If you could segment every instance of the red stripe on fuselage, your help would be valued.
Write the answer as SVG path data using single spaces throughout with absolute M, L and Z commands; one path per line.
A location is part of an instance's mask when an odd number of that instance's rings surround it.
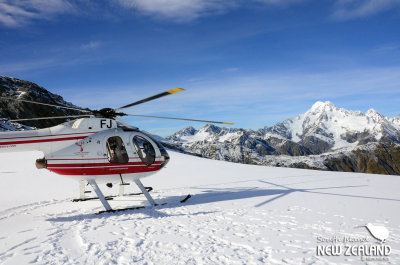
M 59 159 L 47 159 L 48 161 L 53 160 L 58 160 L 56 161 L 65 160 L 71 161 L 80 160 L 105 160 L 108 158 L 61 158 Z M 129 159 L 139 159 L 139 157 L 129 157 Z M 155 158 L 159 158 L 161 157 L 157 157 Z
M 70 164 L 58 164 L 48 165 L 47 169 L 55 173 L 62 175 L 110 175 L 127 174 L 140 173 L 151 172 L 156 171 L 160 169 L 160 162 L 156 161 L 154 164 L 147 166 L 142 163 L 138 162 L 133 162 L 125 164 L 105 163 Z
M 105 160 L 108 158 L 77 158 L 69 159 L 63 158 L 65 159 L 47 159 L 48 161 L 52 160 L 50 161 L 58 161 L 62 160 L 60 161 L 65 160 L 69 161 L 82 160 Z
M 81 133 L 77 133 L 63 134 L 56 134 L 48 135 L 32 136 L 28 136 L 14 137 L 4 138 L 0 138 L 0 140 L 13 139 L 20 139 L 27 138 L 44 137 L 53 137 L 57 136 L 74 135 L 85 134 L 89 134 L 98 133 L 96 132 L 85 132 Z
M 122 164 L 118 163 L 113 163 L 107 162 L 109 163 L 81 163 L 61 164 L 47 164 L 47 167 L 50 168 L 69 167 L 115 167 L 122 166 L 120 167 L 129 166 L 146 166 L 141 162 L 131 162 Z M 161 163 L 161 161 L 156 161 L 151 165 L 160 165 Z
M 45 142 L 50 142 L 61 141 L 72 140 L 83 139 L 87 137 L 88 136 L 78 136 L 74 137 L 58 138 L 48 139 L 32 140 L 18 141 L 4 142 L 0 142 L 0 145 L 5 145 L 22 144 L 38 143 Z

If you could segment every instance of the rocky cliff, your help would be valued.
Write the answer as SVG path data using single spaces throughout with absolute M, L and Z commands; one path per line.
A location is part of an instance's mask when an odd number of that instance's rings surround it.
M 52 93 L 34 83 L 14 78 L 4 76 L 0 76 L 0 96 L 18 99 L 30 100 L 45 103 L 70 107 L 77 107 L 66 101 L 60 96 Z M 30 103 L 2 99 L 0 102 L 0 117 L 10 120 L 17 119 L 40 117 L 45 117 L 62 116 L 83 114 L 77 111 L 60 108 L 44 106 Z M 53 126 L 66 121 L 66 119 L 47 119 L 49 120 L 29 121 L 24 121 L 19 123 L 29 126 L 41 128 L 46 127 Z M 8 124 L 13 128 L 25 129 L 25 127 L 16 127 L 11 124 Z

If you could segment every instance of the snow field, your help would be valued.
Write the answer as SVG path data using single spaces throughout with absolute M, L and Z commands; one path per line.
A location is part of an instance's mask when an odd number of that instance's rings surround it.
M 392 176 L 316 171 L 235 164 L 189 156 L 170 151 L 171 161 L 167 167 L 152 177 L 143 179 L 143 183 L 154 188 L 152 195 L 157 202 L 169 202 L 166 206 L 99 215 L 93 213 L 103 209 L 99 201 L 71 202 L 78 194 L 78 183 L 45 170 L 36 170 L 33 161 L 41 155 L 34 152 L 1 154 L 0 185 L 0 264 L 364 264 L 359 257 L 333 257 L 316 255 L 317 237 L 348 236 L 368 237 L 369 242 L 374 242 L 365 229 L 353 227 L 370 223 L 383 225 L 391 231 L 387 243 L 392 249 L 389 262 L 383 263 L 372 262 L 368 264 L 400 264 L 400 193 L 400 176 Z M 117 198 L 109 202 L 113 208 L 148 205 L 143 196 Z M 100 188 L 107 194 L 117 193 L 117 187 L 108 190 L 103 184 Z M 182 205 L 179 201 L 187 194 L 193 194 L 192 198 Z M 138 191 L 132 185 L 127 187 L 127 192 Z

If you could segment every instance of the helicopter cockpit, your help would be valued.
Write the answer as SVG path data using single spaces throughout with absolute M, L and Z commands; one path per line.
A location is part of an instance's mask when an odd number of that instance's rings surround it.
M 146 133 L 142 132 L 143 133 L 153 141 L 157 146 L 161 154 L 161 158 L 162 162 L 161 167 L 162 168 L 169 162 L 170 158 L 166 150 L 162 144 L 153 137 L 150 135 Z
M 143 137 L 137 135 L 133 137 L 133 144 L 136 150 L 139 157 L 145 165 L 150 165 L 154 163 L 156 157 L 156 153 L 154 148 L 152 144 L 147 140 Z
M 147 166 L 154 164 L 156 157 L 156 148 L 160 150 L 161 156 L 161 162 L 162 160 L 161 168 L 167 164 L 169 160 L 169 156 L 162 144 L 157 141 L 146 134 L 142 135 L 137 135 L 139 134 L 135 133 L 130 138 L 133 145 L 134 150 L 140 160 Z M 110 163 L 124 164 L 129 162 L 129 156 L 124 144 L 124 142 L 120 136 L 112 136 L 107 139 L 106 144 L 107 153 L 107 157 Z M 131 143 L 127 143 L 128 147 Z

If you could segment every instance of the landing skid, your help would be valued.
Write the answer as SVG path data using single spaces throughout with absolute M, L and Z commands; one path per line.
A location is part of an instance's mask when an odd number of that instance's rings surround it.
M 88 182 L 92 187 L 99 199 L 103 205 L 107 213 L 108 212 L 112 212 L 114 211 L 108 202 L 106 198 L 98 186 L 96 180 L 94 179 L 89 179 Z M 135 179 L 134 181 L 141 191 L 145 196 L 151 206 L 155 206 L 157 205 L 149 193 L 148 189 L 145 188 L 139 179 Z M 82 188 L 82 180 L 81 182 L 81 194 L 83 193 L 84 196 L 84 191 Z M 80 199 L 84 199 L 86 198 L 82 198 Z M 136 208 L 138 207 L 133 207 Z
M 78 202 L 92 200 L 96 200 L 100 198 L 98 197 L 88 197 L 90 198 L 85 198 L 73 199 L 72 202 Z M 120 195 L 111 195 L 109 196 L 105 196 L 105 199 L 108 200 L 113 200 L 113 198 L 118 197 L 120 197 Z M 141 195 L 144 193 L 140 192 L 138 193 L 134 193 L 124 194 L 124 196 L 132 196 Z M 144 188 L 148 191 L 146 192 L 150 192 L 154 189 L 151 187 L 146 187 Z
M 121 212 L 131 210 L 136 210 L 148 208 L 148 207 L 143 206 L 139 206 L 137 207 L 131 207 L 120 209 L 112 209 L 110 210 L 100 211 L 97 213 L 95 214 L 98 215 L 104 213 L 110 213 Z M 179 202 L 181 203 L 185 203 L 191 196 L 189 193 L 184 199 Z M 166 203 L 164 203 L 162 204 L 159 205 L 162 206 L 168 204 Z M 153 205 L 155 206 L 159 206 L 158 204 Z

